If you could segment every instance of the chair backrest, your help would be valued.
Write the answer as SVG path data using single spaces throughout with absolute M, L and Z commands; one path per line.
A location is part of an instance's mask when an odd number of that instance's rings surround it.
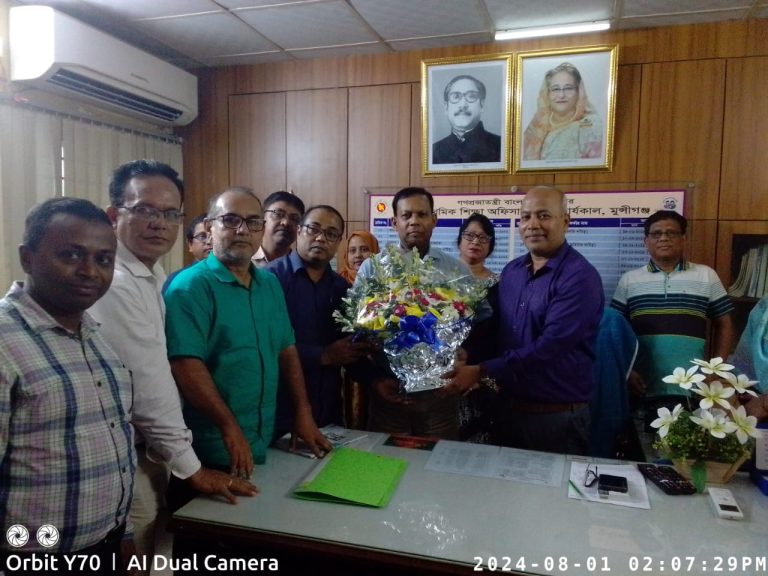
M 630 416 L 627 380 L 637 355 L 638 342 L 630 323 L 615 309 L 608 307 L 604 309 L 595 344 L 594 387 L 590 404 L 591 421 L 590 430 L 589 455 L 610 458 L 615 457 L 617 435 L 625 428 Z

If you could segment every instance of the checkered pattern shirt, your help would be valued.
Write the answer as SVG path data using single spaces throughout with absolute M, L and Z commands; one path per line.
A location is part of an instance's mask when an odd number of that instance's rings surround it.
M 132 393 L 130 374 L 96 331 L 98 324 L 85 313 L 79 335 L 66 330 L 36 303 L 16 282 L 0 303 L 0 529 L 5 533 L 11 525 L 22 524 L 30 533 L 29 541 L 18 551 L 74 552 L 95 544 L 126 521 L 132 494 L 132 480 L 135 467 L 131 419 Z M 35 536 L 39 528 L 47 524 L 55 526 L 59 533 L 59 541 L 50 548 L 41 547 Z M 13 550 L 3 537 L 0 546 L 8 551 Z

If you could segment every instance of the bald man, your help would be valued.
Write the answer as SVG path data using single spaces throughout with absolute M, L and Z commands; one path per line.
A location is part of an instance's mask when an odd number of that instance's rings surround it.
M 493 358 L 475 365 L 462 366 L 446 376 L 453 381 L 445 389 L 445 393 L 462 393 L 477 387 L 482 378 L 494 378 L 502 393 L 498 416 L 500 439 L 505 446 L 562 453 L 586 454 L 590 421 L 589 402 L 593 385 L 594 343 L 605 303 L 600 274 L 584 257 L 567 243 L 565 236 L 570 221 L 565 196 L 555 187 L 540 186 L 529 190 L 522 203 L 519 233 L 529 253 L 510 262 L 502 272 L 499 284 L 499 322 L 498 347 Z

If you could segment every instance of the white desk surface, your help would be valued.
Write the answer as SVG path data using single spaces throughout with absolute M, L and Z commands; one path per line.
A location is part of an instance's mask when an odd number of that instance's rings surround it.
M 386 436 L 382 434 L 373 448 L 375 452 L 409 460 L 409 466 L 388 506 L 382 509 L 293 499 L 290 492 L 316 461 L 271 449 L 266 464 L 257 468 L 253 479 L 262 491 L 256 498 L 240 498 L 236 507 L 204 496 L 196 499 L 177 512 L 173 518 L 183 526 L 185 520 L 200 524 L 238 529 L 250 535 L 270 534 L 341 545 L 356 549 L 435 561 L 471 568 L 479 562 L 487 566 L 495 559 L 499 570 L 523 571 L 515 567 L 522 558 L 527 574 L 559 574 L 558 563 L 566 562 L 568 576 L 600 574 L 683 573 L 768 574 L 768 499 L 741 473 L 728 484 L 746 516 L 744 521 L 731 521 L 715 518 L 706 495 L 667 496 L 649 482 L 650 511 L 567 498 L 570 463 L 566 461 L 561 486 L 553 487 L 427 471 L 423 468 L 431 452 L 381 445 Z M 555 567 L 547 571 L 548 557 Z

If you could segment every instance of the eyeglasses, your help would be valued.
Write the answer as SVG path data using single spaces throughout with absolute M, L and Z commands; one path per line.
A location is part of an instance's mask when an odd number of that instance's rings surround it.
M 312 224 L 305 224 L 300 226 L 305 230 L 307 234 L 313 237 L 316 237 L 322 234 L 329 242 L 335 242 L 341 239 L 342 234 L 334 229 L 324 229 L 319 226 Z
M 192 236 L 192 239 L 196 240 L 200 242 L 206 242 L 208 238 L 208 234 L 206 233 L 199 233 Z
M 452 104 L 458 104 L 462 99 L 465 99 L 467 103 L 474 103 L 480 99 L 480 93 L 477 91 L 473 91 L 461 92 L 455 91 L 448 93 L 448 101 Z
M 470 243 L 475 242 L 475 241 L 481 244 L 487 244 L 491 241 L 491 237 L 483 234 L 469 233 L 471 232 L 465 232 L 461 235 L 463 239 Z
M 559 96 L 563 94 L 570 95 L 574 93 L 577 89 L 577 87 L 572 85 L 566 85 L 562 87 L 556 85 L 549 88 L 549 93 Z
M 679 239 L 682 235 L 682 232 L 676 231 L 655 231 L 648 234 L 648 236 L 654 240 L 658 240 L 665 236 L 671 240 Z
M 595 465 L 593 470 L 591 464 L 587 466 L 585 474 L 584 485 L 586 487 L 590 487 L 594 485 L 598 481 L 599 477 L 598 471 L 598 467 L 599 466 Z
M 150 206 L 142 204 L 132 206 L 119 206 L 118 209 L 124 209 L 130 212 L 139 219 L 149 222 L 154 222 L 159 220 L 161 215 L 168 224 L 175 225 L 181 223 L 184 213 L 177 209 L 159 210 Z
M 253 232 L 262 231 L 265 223 L 264 219 L 257 217 L 252 217 L 244 218 L 235 214 L 226 214 L 213 218 L 213 220 L 220 220 L 222 224 L 225 228 L 236 230 L 240 229 L 243 223 L 245 223 L 249 231 Z
M 285 210 L 279 209 L 267 209 L 263 211 L 267 214 L 269 219 L 274 222 L 278 222 L 287 219 L 290 224 L 297 226 L 300 224 L 302 218 L 300 214 L 292 213 L 288 214 Z

